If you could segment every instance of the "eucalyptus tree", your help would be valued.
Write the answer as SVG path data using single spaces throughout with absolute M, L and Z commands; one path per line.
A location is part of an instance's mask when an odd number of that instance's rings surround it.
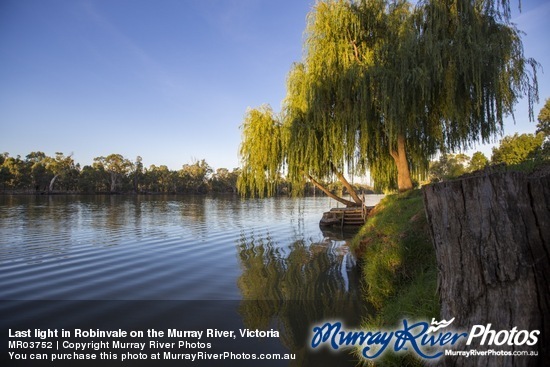
M 49 159 L 44 152 L 38 151 L 34 151 L 26 155 L 26 159 L 25 162 L 28 166 L 30 170 L 30 174 L 32 182 L 34 188 L 37 192 L 42 189 L 46 191 L 47 188 L 52 176 L 50 171 L 47 168 L 47 163 Z
M 218 168 L 212 176 L 210 180 L 210 184 L 213 192 L 236 192 L 237 182 L 240 172 L 237 168 L 232 171 L 230 171 L 226 168 Z
M 541 152 L 541 158 L 546 160 L 550 160 L 550 98 L 547 98 L 543 107 L 540 111 L 537 118 L 538 121 L 536 133 L 542 133 L 544 136 L 544 141 L 543 146 Z
M 299 182 L 301 177 L 325 179 L 335 175 L 340 179 L 343 172 L 361 173 L 369 170 L 378 188 L 396 187 L 401 191 L 412 189 L 414 176 L 426 176 L 431 158 L 439 151 L 446 153 L 470 147 L 478 142 L 489 142 L 502 132 L 504 117 L 512 113 L 514 105 L 521 96 L 527 95 L 532 119 L 532 106 L 537 97 L 535 60 L 524 58 L 519 32 L 510 21 L 509 0 L 440 0 L 422 1 L 414 7 L 406 1 L 368 0 L 329 0 L 318 2 L 308 17 L 302 62 L 294 65 L 289 75 L 282 117 L 274 123 L 264 116 L 265 128 L 251 128 L 254 114 L 249 113 L 245 119 L 241 157 L 244 164 L 241 187 L 263 191 L 285 169 L 293 182 Z
M 198 161 L 197 159 L 194 163 L 190 164 L 184 164 L 177 174 L 183 186 L 184 191 L 191 192 L 200 193 L 204 193 L 208 191 L 208 185 L 207 185 L 209 176 L 212 174 L 213 170 L 204 159 Z
M 75 163 L 72 157 L 72 154 L 66 156 L 61 152 L 55 152 L 56 156 L 54 158 L 50 157 L 46 157 L 46 166 L 53 176 L 50 181 L 48 187 L 49 192 L 53 191 L 55 182 L 59 177 L 64 175 L 69 176 L 72 170 L 75 169 Z
M 4 164 L 6 160 L 9 156 L 9 153 L 5 152 L 1 154 L 0 155 L 0 184 L 2 185 L 2 189 L 5 193 L 7 182 L 11 177 L 11 173 L 10 173 L 8 168 Z
M 485 167 L 489 165 L 489 161 L 485 155 L 481 152 L 478 151 L 473 154 L 470 160 L 470 162 L 468 168 L 469 171 L 472 172 L 484 169 Z
M 544 140 L 544 133 L 532 134 L 520 134 L 516 133 L 512 136 L 507 136 L 502 139 L 500 145 L 492 149 L 492 153 L 491 160 L 493 164 L 504 163 L 508 165 L 516 165 L 529 160 L 534 160 L 539 155 L 542 149 Z
M 546 137 L 550 137 L 550 98 L 547 98 L 544 105 L 540 111 L 539 112 L 537 119 L 538 121 L 536 133 L 543 132 Z
M 432 161 L 429 170 L 430 182 L 440 182 L 456 178 L 469 172 L 470 163 L 471 163 L 470 157 L 462 153 L 458 154 L 449 154 L 441 155 L 438 161 Z
M 138 193 L 139 191 L 139 187 L 140 181 L 143 175 L 143 169 L 144 169 L 141 156 L 137 156 L 135 161 L 132 166 L 133 166 L 133 171 L 131 172 L 131 176 L 133 184 L 133 189 L 134 193 Z
M 30 166 L 27 161 L 22 160 L 20 156 L 12 157 L 5 153 L 3 155 L 2 171 L 1 172 L 4 186 L 4 190 L 7 187 L 13 189 L 24 189 L 29 188 L 31 184 L 30 179 L 31 178 L 30 171 Z
M 131 169 L 133 165 L 130 161 L 119 154 L 111 154 L 106 157 L 101 156 L 94 158 L 94 165 L 93 165 L 96 170 L 105 171 L 108 175 L 107 180 L 110 186 L 110 192 L 112 193 L 116 192 L 116 189 L 120 182 L 127 176 Z
M 102 190 L 98 186 L 102 185 L 101 180 L 101 175 L 99 171 L 93 167 L 89 165 L 84 165 L 80 171 L 78 179 L 78 190 L 82 192 L 91 193 Z
M 152 182 L 152 191 L 166 193 L 172 192 L 172 193 L 176 192 L 176 185 L 177 187 L 176 179 L 176 175 L 174 171 L 172 171 L 165 165 L 155 166 L 157 165 L 151 165 L 148 171 Z

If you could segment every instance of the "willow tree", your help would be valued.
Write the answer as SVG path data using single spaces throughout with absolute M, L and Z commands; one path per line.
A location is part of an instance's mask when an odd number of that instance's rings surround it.
M 255 109 L 249 109 L 246 114 L 245 120 L 241 127 L 243 131 L 243 141 L 241 144 L 240 153 L 241 159 L 244 163 L 237 185 L 240 192 L 246 195 L 258 195 L 261 197 L 266 194 L 269 196 L 273 195 L 284 163 L 283 150 L 284 143 L 282 135 L 282 125 L 276 118 L 270 106 L 265 105 Z
M 364 171 L 365 166 L 357 163 L 357 126 L 348 127 L 347 120 L 342 114 L 342 102 L 347 103 L 346 98 L 342 98 L 344 91 L 335 91 L 339 87 L 329 84 L 340 78 L 338 69 L 332 66 L 327 67 L 310 52 L 302 63 L 296 63 L 289 74 L 287 84 L 287 94 L 281 116 L 275 119 L 271 110 L 264 107 L 249 111 L 243 124 L 243 140 L 240 153 L 243 164 L 239 187 L 240 191 L 262 194 L 269 189 L 268 183 L 274 183 L 283 169 L 295 189 L 303 186 L 305 178 L 332 198 L 349 206 L 361 204 L 361 200 L 343 173 L 346 169 L 352 173 Z M 329 192 L 320 182 L 337 178 L 351 195 L 353 201 L 337 197 Z M 317 8 L 332 8 L 334 4 L 318 3 Z M 325 20 L 339 22 L 341 20 L 330 15 Z M 308 29 L 315 26 L 315 22 L 309 22 Z M 337 72 L 330 74 L 323 72 L 331 69 Z M 329 81 L 322 81 L 323 77 L 335 79 Z M 343 24 L 351 24 L 346 19 Z M 337 31 L 337 27 L 327 27 Z M 326 82 L 321 87 L 320 82 Z M 341 51 L 333 53 L 339 55 Z M 335 62 L 329 59 L 328 63 Z M 313 101 L 320 102 L 314 105 Z
M 287 90 L 280 126 L 282 141 L 277 159 L 278 168 L 284 167 L 292 181 L 298 182 L 302 175 L 324 179 L 334 176 L 340 178 L 343 171 L 362 173 L 369 170 L 377 187 L 384 188 L 396 186 L 401 192 L 413 188 L 413 176 L 425 176 L 431 159 L 438 151 L 451 152 L 469 147 L 479 142 L 489 142 L 502 132 L 504 118 L 513 113 L 513 106 L 521 96 L 527 95 L 532 118 L 532 107 L 537 98 L 535 61 L 524 57 L 519 32 L 510 22 L 509 0 L 430 0 L 421 2 L 415 7 L 405 1 L 369 0 L 329 0 L 318 2 L 308 16 L 303 61 L 294 65 L 289 75 Z M 251 160 L 243 155 L 247 141 L 261 139 L 261 135 L 250 136 L 245 129 L 242 155 L 247 171 L 257 173 L 244 180 L 252 183 L 260 177 L 268 181 L 274 178 L 261 160 Z

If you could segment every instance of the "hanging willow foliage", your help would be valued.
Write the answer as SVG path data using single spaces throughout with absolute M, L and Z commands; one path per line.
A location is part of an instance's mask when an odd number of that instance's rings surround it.
M 519 32 L 509 21 L 509 5 L 507 1 L 446 0 L 425 2 L 419 9 L 416 20 L 417 26 L 423 33 L 418 46 L 422 51 L 420 57 L 425 63 L 425 68 L 430 78 L 426 80 L 423 89 L 430 92 L 423 96 L 423 105 L 428 108 L 428 120 L 433 122 L 432 130 L 440 129 L 439 136 L 442 145 L 449 151 L 471 147 L 472 143 L 481 142 L 489 142 L 502 132 L 504 118 L 508 115 L 513 115 L 513 108 L 520 97 L 526 95 L 529 107 L 529 118 L 533 120 L 533 105 L 538 99 L 536 76 L 537 64 L 535 60 L 525 58 Z
M 243 162 L 243 166 L 237 184 L 238 190 L 244 195 L 258 196 L 273 195 L 284 163 L 284 140 L 282 132 L 283 129 L 281 124 L 276 118 L 270 106 L 264 105 L 257 109 L 248 109 L 245 120 L 242 126 L 243 134 L 243 139 L 240 149 L 240 155 Z
M 366 166 L 359 164 L 358 142 L 361 120 L 352 113 L 358 107 L 357 94 L 358 81 L 362 79 L 362 70 L 355 57 L 353 44 L 349 42 L 347 37 L 341 37 L 344 33 L 353 38 L 358 38 L 359 29 L 353 26 L 358 24 L 357 13 L 351 12 L 346 1 L 320 2 L 309 16 L 306 32 L 305 57 L 303 62 L 294 66 L 289 75 L 287 83 L 287 95 L 284 105 L 284 121 L 289 130 L 288 153 L 289 179 L 299 180 L 304 171 L 320 178 L 331 178 L 335 169 L 340 172 L 346 169 L 353 172 Z
M 470 147 L 477 142 L 489 142 L 502 132 L 504 118 L 513 113 L 513 107 L 520 97 L 527 95 L 532 120 L 533 103 L 538 99 L 536 76 L 537 62 L 524 57 L 519 31 L 510 23 L 509 0 L 423 0 L 414 7 L 405 0 L 327 0 L 318 2 L 308 16 L 305 36 L 303 61 L 293 66 L 289 74 L 281 122 L 271 119 L 269 135 L 251 128 L 253 117 L 249 112 L 244 125 L 244 139 L 240 154 L 246 167 L 243 171 L 243 188 L 267 190 L 269 181 L 278 177 L 283 167 L 287 170 L 288 178 L 296 183 L 303 182 L 304 173 L 320 179 L 330 179 L 336 170 L 362 174 L 368 169 L 377 188 L 412 188 L 412 178 L 426 176 L 429 161 L 439 150 L 449 152 Z M 261 149 L 268 149 L 271 154 L 265 155 Z

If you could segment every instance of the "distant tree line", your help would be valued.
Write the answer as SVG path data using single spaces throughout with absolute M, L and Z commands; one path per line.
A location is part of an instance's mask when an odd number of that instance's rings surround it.
M 140 155 L 133 162 L 118 153 L 94 158 L 93 164 L 82 167 L 70 156 L 57 151 L 52 158 L 41 151 L 29 153 L 23 160 L 20 156 L 13 157 L 6 153 L 0 154 L 0 192 L 5 193 L 186 193 L 194 194 L 215 193 L 236 193 L 241 169 L 237 167 L 231 171 L 225 168 L 213 169 L 204 159 L 188 164 L 184 164 L 180 170 L 171 170 L 165 165 L 144 167 Z M 430 162 L 429 171 L 429 181 L 436 182 L 454 178 L 467 173 L 483 169 L 489 165 L 504 164 L 510 166 L 520 166 L 527 169 L 550 162 L 550 97 L 538 114 L 538 123 L 534 134 L 516 134 L 504 137 L 498 147 L 493 148 L 490 160 L 481 152 L 476 152 L 470 157 L 465 154 L 441 154 L 439 160 Z M 330 192 L 340 195 L 349 194 L 349 189 L 336 178 L 330 181 L 320 183 Z M 273 190 L 276 195 L 293 193 L 292 182 L 284 176 L 280 176 Z M 315 186 L 309 182 L 305 187 L 294 188 L 294 193 L 315 194 Z M 351 184 L 352 190 L 365 193 L 373 193 L 372 188 L 364 185 Z
M 41 151 L 28 153 L 23 160 L 20 156 L 13 157 L 6 153 L 0 154 L 0 193 L 84 193 L 189 194 L 224 193 L 236 193 L 238 180 L 241 173 L 240 167 L 230 171 L 224 168 L 213 169 L 204 159 L 188 164 L 184 164 L 180 170 L 171 170 L 165 165 L 144 167 L 139 155 L 134 162 L 118 154 L 96 157 L 92 165 L 81 166 L 73 160 L 72 156 L 57 152 L 52 158 Z M 494 147 L 490 159 L 481 152 L 475 152 L 471 157 L 463 153 L 455 154 L 441 154 L 438 160 L 429 162 L 429 182 L 439 182 L 456 178 L 465 174 L 477 171 L 492 165 L 505 165 L 530 169 L 538 165 L 550 162 L 549 116 L 548 121 L 543 119 L 543 113 L 550 111 L 548 100 L 545 108 L 541 112 L 535 134 L 516 134 L 504 137 L 498 147 Z M 322 183 L 330 192 L 340 196 L 350 194 L 345 186 L 338 180 Z M 292 183 L 284 177 L 280 177 L 274 189 L 276 195 L 287 195 L 292 193 Z M 352 184 L 353 190 L 367 194 L 376 192 L 370 186 L 359 184 Z M 298 193 L 309 195 L 315 194 L 317 188 L 312 184 L 307 184 L 305 188 L 301 187 Z
M 538 122 L 535 133 L 529 134 L 528 133 L 520 134 L 516 133 L 511 136 L 505 136 L 500 142 L 500 146 L 492 148 L 492 154 L 490 160 L 481 152 L 476 152 L 470 157 L 465 154 L 442 154 L 438 161 L 434 161 L 430 162 L 429 171 L 429 177 L 431 182 L 437 182 L 455 178 L 468 173 L 481 170 L 490 165 L 504 165 L 526 170 L 530 170 L 540 165 L 547 164 L 550 162 L 550 98 L 547 98 L 544 105 L 540 111 L 537 118 Z
M 171 170 L 165 165 L 144 167 L 141 157 L 137 157 L 134 161 L 130 160 L 119 154 L 112 154 L 94 158 L 93 164 L 82 166 L 75 162 L 72 156 L 58 152 L 52 157 L 38 151 L 29 153 L 24 159 L 19 156 L 13 157 L 6 153 L 0 154 L 0 190 L 5 193 L 142 193 L 183 193 L 236 192 L 236 184 L 240 169 L 234 169 L 230 171 L 225 168 L 213 169 L 204 159 L 196 161 L 190 164 L 184 164 L 180 170 Z
M 431 182 L 439 182 L 456 178 L 465 174 L 477 171 L 482 170 L 489 166 L 503 165 L 513 167 L 522 170 L 531 170 L 541 165 L 550 163 L 550 141 L 546 132 L 541 130 L 539 124 L 539 128 L 535 134 L 515 134 L 511 136 L 507 136 L 502 139 L 499 146 L 493 148 L 490 160 L 481 152 L 475 152 L 471 157 L 463 153 L 455 154 L 441 154 L 439 160 L 430 162 L 429 173 L 429 178 Z
M 31 193 L 42 194 L 65 193 L 105 194 L 124 193 L 149 194 L 196 194 L 219 193 L 237 193 L 237 179 L 242 171 L 237 167 L 231 171 L 225 168 L 214 169 L 203 159 L 184 165 L 178 170 L 171 170 L 165 165 L 144 167 L 140 155 L 133 161 L 119 154 L 114 154 L 94 158 L 93 164 L 82 166 L 70 156 L 58 151 L 52 158 L 43 152 L 30 152 L 24 159 L 19 156 L 13 157 L 6 153 L 0 154 L 0 193 Z M 289 195 L 292 191 L 291 185 L 283 176 L 277 184 L 276 191 L 277 195 Z M 333 193 L 346 194 L 346 191 L 339 182 L 325 183 Z M 354 188 L 367 194 L 372 192 L 369 187 L 356 184 Z M 302 193 L 315 194 L 314 185 L 308 185 Z

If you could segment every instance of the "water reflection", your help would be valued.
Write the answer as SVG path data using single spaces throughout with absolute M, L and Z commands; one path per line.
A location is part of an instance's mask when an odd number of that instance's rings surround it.
M 127 304 L 136 312 L 142 312 L 161 319 L 160 323 L 173 328 L 176 318 L 183 328 L 221 327 L 226 322 L 228 331 L 243 328 L 267 330 L 280 330 L 280 339 L 259 341 L 270 351 L 289 351 L 297 354 L 296 366 L 348 365 L 346 353 L 311 352 L 307 346 L 312 324 L 332 319 L 342 320 L 348 326 L 358 325 L 362 314 L 359 279 L 354 256 L 344 241 L 352 235 L 339 229 L 321 233 L 318 224 L 320 213 L 334 205 L 325 198 L 304 198 L 243 199 L 236 197 L 179 196 L 82 196 L 20 197 L 0 196 L 0 301 L 18 300 L 7 305 L 14 313 L 5 319 L 15 320 L 15 314 L 25 321 L 31 314 L 40 319 L 83 321 L 111 320 L 112 324 L 141 320 L 142 316 L 129 317 Z M 73 307 L 76 300 L 84 300 L 83 307 Z M 142 321 L 145 328 L 151 325 L 145 315 Z M 17 303 L 25 299 L 25 309 Z M 49 310 L 53 316 L 39 314 Z M 127 300 L 139 300 L 135 306 Z M 249 339 L 242 339 L 247 345 L 253 342 Z M 75 316 L 68 317 L 68 308 Z M 178 319 L 177 313 L 187 315 Z M 44 300 L 63 300 L 52 303 Z
M 308 338 L 313 324 L 334 319 L 342 320 L 348 326 L 358 326 L 364 311 L 359 300 L 359 279 L 354 257 L 345 242 L 332 240 L 327 238 L 320 242 L 312 243 L 302 240 L 298 240 L 285 247 L 273 241 L 268 232 L 264 236 L 242 235 L 238 247 L 242 273 L 237 281 L 243 300 L 239 308 L 245 327 L 252 329 L 268 330 L 272 328 L 280 331 L 281 342 L 290 350 L 297 355 L 296 366 L 315 365 L 315 360 L 323 361 L 326 366 L 327 358 L 341 365 L 350 357 L 344 353 L 336 355 L 322 351 L 311 352 L 308 348 Z

